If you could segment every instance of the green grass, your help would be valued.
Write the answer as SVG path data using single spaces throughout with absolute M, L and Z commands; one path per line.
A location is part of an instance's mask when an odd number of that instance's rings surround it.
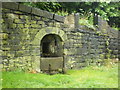
M 17 71 L 15 72 L 3 72 L 2 75 L 2 87 L 5 88 L 118 88 L 118 66 L 116 65 L 114 66 L 109 68 L 104 66 L 100 67 L 94 66 L 95 67 L 90 66 L 80 70 L 70 70 L 66 73 L 68 74 L 63 74 L 49 75 L 37 73 L 38 74 L 26 73 Z

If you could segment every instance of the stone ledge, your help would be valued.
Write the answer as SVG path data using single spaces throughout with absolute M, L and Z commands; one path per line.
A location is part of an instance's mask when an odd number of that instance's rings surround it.
M 45 11 L 43 11 L 43 16 L 50 19 L 53 19 L 53 14 L 49 12 Z
M 18 10 L 18 5 L 20 4 L 13 2 L 2 2 L 2 8 L 12 9 L 17 10 Z
M 31 13 L 39 16 L 43 16 L 43 11 L 39 9 L 35 8 L 32 8 L 32 9 Z
M 3 4 L 2 2 L 2 7 L 5 8 L 10 9 L 17 10 L 28 13 L 34 14 L 38 16 L 41 16 L 46 18 L 53 19 L 57 21 L 62 22 L 64 22 L 64 16 L 60 16 L 55 14 L 49 13 L 51 12 L 46 11 L 36 8 L 27 6 L 13 2 L 4 2 Z M 55 18 L 53 18 L 53 17 L 54 17 Z
M 19 10 L 24 12 L 31 13 L 31 10 L 32 8 L 25 5 L 19 4 Z
M 60 22 L 64 22 L 64 16 L 61 16 L 54 14 L 54 18 L 55 20 Z
M 46 11 L 41 10 L 36 8 L 32 8 L 32 10 L 31 14 L 33 14 L 47 18 L 52 19 L 53 19 L 53 14 Z

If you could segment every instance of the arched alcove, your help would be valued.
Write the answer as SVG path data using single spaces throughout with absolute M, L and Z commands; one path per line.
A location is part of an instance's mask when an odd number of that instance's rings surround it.
M 61 42 L 63 42 L 60 36 L 55 34 L 49 34 L 45 35 L 41 41 L 41 46 L 40 44 L 41 50 L 41 57 L 62 57 L 63 55 L 63 43 Z
M 34 39 L 31 43 L 31 45 L 38 46 L 40 46 L 40 55 L 38 60 L 38 58 L 33 61 L 35 61 L 35 65 L 34 67 L 35 69 L 39 69 L 44 72 L 44 71 L 47 72 L 56 71 L 60 69 L 63 69 L 64 67 L 64 57 L 63 59 L 64 55 L 63 57 L 64 49 L 64 43 L 67 39 L 67 36 L 64 31 L 58 28 L 54 27 L 44 27 L 46 28 L 42 28 L 36 35 Z

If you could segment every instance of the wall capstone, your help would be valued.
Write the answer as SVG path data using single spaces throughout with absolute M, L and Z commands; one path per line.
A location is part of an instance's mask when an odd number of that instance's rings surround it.
M 8 3 L 4 2 L 2 4 L 2 8 L 6 8 L 15 10 L 19 10 L 18 9 L 19 4 L 14 2 L 10 3 L 12 2 L 6 2 Z

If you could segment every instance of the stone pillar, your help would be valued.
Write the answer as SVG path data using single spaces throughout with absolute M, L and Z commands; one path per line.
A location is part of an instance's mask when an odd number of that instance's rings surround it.
M 94 14 L 93 24 L 96 25 L 98 25 L 98 15 L 96 14 Z
M 109 26 L 107 22 L 108 21 L 103 20 L 99 15 L 98 17 L 98 27 L 100 31 L 104 34 L 107 34 L 107 31 L 110 29 L 108 28 Z
M 76 25 L 74 25 L 76 29 L 79 28 L 79 13 L 75 13 L 74 16 L 74 24 Z

